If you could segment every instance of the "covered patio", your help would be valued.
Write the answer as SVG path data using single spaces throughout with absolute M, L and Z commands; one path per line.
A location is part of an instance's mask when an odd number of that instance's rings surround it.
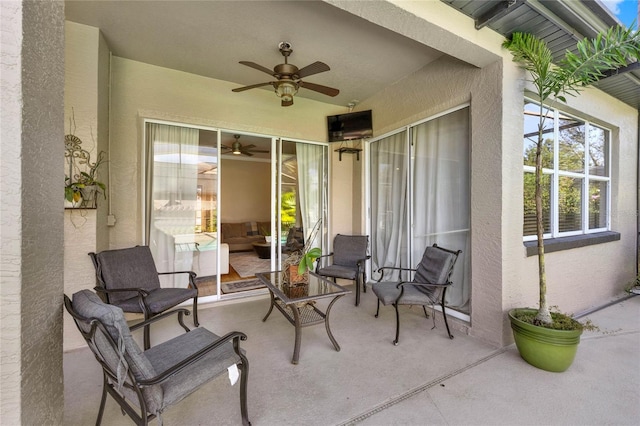
M 588 315 L 601 331 L 585 333 L 573 366 L 565 374 L 549 373 L 530 366 L 521 359 L 513 345 L 498 350 L 453 328 L 454 340 L 448 339 L 440 313 L 436 315 L 437 328 L 432 330 L 432 319 L 425 319 L 421 308 L 402 306 L 400 344 L 392 345 L 395 322 L 393 308 L 381 309 L 380 318 L 374 318 L 376 298 L 368 290 L 359 307 L 353 307 L 354 293 L 349 294 L 335 304 L 331 313 L 331 328 L 342 349 L 336 353 L 322 325 L 303 329 L 300 365 L 291 364 L 294 328 L 279 313 L 273 313 L 265 323 L 261 321 L 269 306 L 268 296 L 241 303 L 216 304 L 199 312 L 200 325 L 220 334 L 233 330 L 245 332 L 249 338 L 243 344 L 250 362 L 249 385 L 249 417 L 253 425 L 344 425 L 437 424 L 458 425 L 539 424 L 554 425 L 635 424 L 640 415 L 637 397 L 640 391 L 640 373 L 637 350 L 640 343 L 640 297 L 621 297 L 607 307 Z M 65 406 L 64 425 L 94 424 L 99 404 L 102 379 L 100 369 L 87 348 L 64 353 Z M 237 386 L 230 388 L 227 377 L 219 377 L 162 415 L 164 425 L 241 424 Z M 108 397 L 103 425 L 130 425 L 132 420 L 122 415 L 116 403 Z M 152 344 L 182 331 L 174 324 L 152 331 Z

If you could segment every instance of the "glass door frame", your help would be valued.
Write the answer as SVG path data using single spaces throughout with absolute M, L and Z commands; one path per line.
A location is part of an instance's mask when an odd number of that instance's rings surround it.
M 146 117 L 141 117 L 141 124 L 142 129 L 140 171 L 139 181 L 141 190 L 140 209 L 142 214 L 141 227 L 141 233 L 143 244 L 147 244 L 148 239 L 147 230 L 147 216 L 148 212 L 147 199 L 148 194 L 147 181 L 147 164 L 149 153 L 147 147 L 147 124 L 151 123 L 216 132 L 217 142 L 217 161 L 218 177 L 216 185 L 217 200 L 216 207 L 216 231 L 219 236 L 219 229 L 221 212 L 224 206 L 221 196 L 221 182 L 224 177 L 224 167 L 220 161 L 221 144 L 222 134 L 226 133 L 255 136 L 271 140 L 271 208 L 271 234 L 279 236 L 281 224 L 279 196 L 282 190 L 282 177 L 278 172 L 282 155 L 282 142 L 302 143 L 324 146 L 323 157 L 323 185 L 326 190 L 326 202 L 321 213 L 325 221 L 320 238 L 322 249 L 327 250 L 330 226 L 328 213 L 330 209 L 330 190 L 329 143 L 255 133 L 218 127 Z M 265 289 L 224 295 L 221 290 L 221 282 L 220 273 L 216 277 L 217 286 L 215 295 L 198 297 L 201 302 L 211 302 L 232 299 L 240 297 L 266 293 Z M 276 238 L 277 242 L 271 244 L 271 269 L 279 269 L 281 258 L 281 248 L 282 244 L 280 238 Z M 216 261 L 220 266 L 221 254 L 219 249 L 216 255 Z
M 414 255 L 414 236 L 413 225 L 414 183 L 414 147 L 412 141 L 412 129 L 422 124 L 439 118 L 465 108 L 471 108 L 470 103 L 465 103 L 415 122 L 411 123 L 377 137 L 368 139 L 364 142 L 365 180 L 365 199 L 366 207 L 365 228 L 373 246 L 373 223 L 371 201 L 371 192 L 373 188 L 371 180 L 371 153 L 373 144 L 394 135 L 405 132 L 405 153 L 407 173 L 407 203 L 405 215 L 405 230 L 407 237 L 403 247 L 407 254 L 407 261 L 409 265 L 414 265 L 419 261 L 415 257 L 419 257 L 422 253 Z M 447 312 L 450 316 L 469 322 L 471 321 L 471 312 L 465 313 L 448 307 Z M 374 278 L 372 271 L 372 262 L 367 262 L 367 276 Z M 438 306 L 433 306 L 437 311 L 442 309 Z M 471 149 L 471 139 L 469 139 L 469 149 Z M 469 286 L 472 278 L 468 277 Z M 469 131 L 471 125 L 469 121 Z

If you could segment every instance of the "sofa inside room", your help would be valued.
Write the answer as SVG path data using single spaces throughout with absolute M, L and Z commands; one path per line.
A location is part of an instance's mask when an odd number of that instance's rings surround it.
M 245 251 L 253 250 L 252 242 L 265 242 L 265 238 L 269 233 L 271 226 L 271 222 L 248 221 L 250 222 L 225 223 L 221 223 L 219 230 L 221 234 L 221 243 L 228 244 L 230 252 Z

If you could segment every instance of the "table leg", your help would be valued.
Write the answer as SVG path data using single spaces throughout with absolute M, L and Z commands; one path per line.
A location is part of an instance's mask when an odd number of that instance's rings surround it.
M 263 319 L 262 321 L 265 322 L 270 315 L 273 309 L 275 302 L 274 294 L 270 289 L 270 307 L 267 313 Z
M 336 351 L 340 351 L 340 347 L 333 335 L 332 335 L 329 324 L 329 317 L 330 311 L 333 305 L 337 300 L 343 296 L 344 295 L 338 295 L 331 301 L 326 311 L 324 320 L 327 333 Z
M 292 364 L 298 364 L 301 342 L 301 334 L 302 334 L 299 310 L 299 308 L 294 304 L 290 306 L 290 307 L 294 317 L 295 337 L 294 351 L 293 353 Z

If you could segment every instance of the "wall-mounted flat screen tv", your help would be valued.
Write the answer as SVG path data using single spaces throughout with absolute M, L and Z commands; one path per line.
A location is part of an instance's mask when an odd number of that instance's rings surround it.
M 331 116 L 327 116 L 328 134 L 328 138 L 329 142 L 335 142 L 373 137 L 372 122 L 372 114 L 371 110 L 364 111 L 355 112 Z

